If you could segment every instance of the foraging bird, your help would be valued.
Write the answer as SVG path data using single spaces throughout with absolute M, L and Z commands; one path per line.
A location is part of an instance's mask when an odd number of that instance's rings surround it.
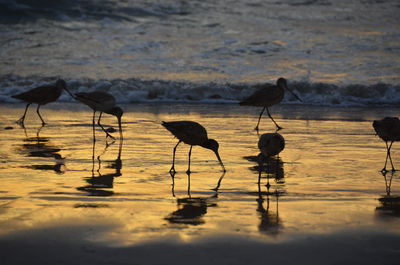
M 399 118 L 395 117 L 386 117 L 381 120 L 374 120 L 372 125 L 377 135 L 384 141 L 386 145 L 387 151 L 384 168 L 380 171 L 385 172 L 387 172 L 386 168 L 388 157 L 389 159 L 392 167 L 392 171 L 395 171 L 395 169 L 392 161 L 390 152 L 392 145 L 395 141 L 400 141 L 400 122 Z M 387 143 L 390 142 L 390 144 Z
M 17 122 L 23 126 L 26 114 L 29 106 L 34 103 L 39 105 L 38 106 L 36 111 L 42 122 L 42 126 L 46 124 L 39 112 L 40 106 L 55 101 L 59 98 L 61 94 L 64 88 L 69 94 L 71 94 L 66 87 L 66 82 L 61 79 L 56 81 L 55 85 L 46 85 L 37 87 L 27 91 L 20 94 L 14 95 L 11 97 L 22 100 L 28 103 L 26 106 L 25 111 L 23 115 Z
M 249 97 L 239 103 L 240 105 L 255 106 L 262 106 L 263 108 L 259 116 L 258 122 L 256 128 L 254 129 L 258 131 L 259 124 L 263 113 L 266 109 L 268 115 L 273 122 L 276 126 L 278 130 L 282 129 L 274 120 L 271 115 L 268 108 L 269 107 L 278 103 L 281 102 L 284 96 L 285 90 L 287 90 L 293 94 L 295 98 L 301 101 L 301 99 L 288 88 L 287 83 L 285 78 L 279 78 L 276 85 L 272 85 L 266 84 L 262 86 Z
M 258 147 L 261 153 L 258 155 L 259 173 L 258 184 L 260 188 L 261 176 L 261 172 L 263 168 L 263 163 L 267 163 L 267 174 L 270 171 L 268 170 L 271 161 L 275 160 L 278 163 L 273 167 L 273 171 L 275 171 L 275 179 L 278 179 L 279 176 L 278 173 L 282 172 L 281 174 L 283 175 L 283 170 L 279 163 L 279 159 L 272 159 L 271 157 L 278 155 L 285 147 L 285 141 L 282 135 L 278 133 L 265 133 L 260 136 L 258 143 Z M 269 186 L 270 188 L 269 179 L 269 174 L 268 175 L 268 181 L 266 185 L 269 190 Z
M 121 118 L 123 114 L 123 111 L 120 107 L 116 106 L 116 101 L 114 97 L 110 94 L 106 92 L 98 91 L 91 92 L 81 92 L 75 94 L 75 98 L 88 106 L 93 109 L 93 128 L 95 125 L 95 114 L 98 110 L 100 113 L 98 120 L 98 124 L 105 133 L 106 133 L 107 137 L 115 138 L 107 132 L 104 128 L 100 122 L 103 112 L 117 117 L 119 126 L 120 137 L 122 140 L 122 125 Z
M 213 139 L 208 138 L 206 129 L 203 126 L 196 122 L 190 121 L 176 121 L 172 122 L 162 122 L 162 126 L 163 126 L 175 136 L 179 140 L 173 150 L 173 162 L 171 167 L 170 172 L 175 172 L 174 164 L 175 160 L 175 153 L 178 146 L 182 141 L 190 146 L 189 155 L 188 168 L 187 173 L 190 174 L 190 165 L 191 151 L 193 146 L 196 145 L 212 150 L 216 155 L 219 162 L 222 168 L 225 173 L 226 170 L 218 152 L 219 145 L 217 141 Z
M 277 155 L 284 149 L 285 145 L 285 141 L 282 135 L 278 133 L 265 133 L 260 136 L 258 143 L 258 147 L 263 155 L 266 157 L 269 157 Z

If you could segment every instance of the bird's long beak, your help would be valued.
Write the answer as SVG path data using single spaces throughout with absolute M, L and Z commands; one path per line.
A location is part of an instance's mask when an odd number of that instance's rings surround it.
M 117 117 L 119 126 L 120 139 L 122 142 L 123 138 L 122 129 L 122 124 L 121 117 Z
M 295 98 L 301 102 L 303 102 L 293 91 L 288 88 L 287 89 Z
M 222 167 L 224 172 L 226 172 L 226 170 L 222 161 L 219 155 L 218 151 L 215 151 L 215 153 L 219 162 Z
M 65 86 L 64 89 L 72 98 L 76 99 L 76 98 Z

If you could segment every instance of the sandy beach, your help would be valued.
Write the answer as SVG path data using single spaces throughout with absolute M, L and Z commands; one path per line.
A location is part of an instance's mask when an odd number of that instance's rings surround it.
M 280 131 L 286 142 L 286 147 L 268 173 L 263 172 L 260 188 L 256 161 L 258 136 L 254 129 L 260 109 L 232 104 L 131 104 L 122 106 L 125 110 L 123 121 L 124 140 L 107 141 L 103 132 L 97 128 L 94 145 L 91 123 L 92 112 L 82 104 L 59 102 L 43 107 L 42 114 L 48 124 L 42 128 L 34 110 L 28 112 L 25 130 L 14 123 L 23 112 L 25 106 L 21 104 L 0 104 L 1 159 L 0 172 L 2 183 L 0 190 L 0 235 L 1 255 L 6 264 L 205 264 L 258 264 L 262 260 L 283 264 L 377 264 L 396 264 L 400 256 L 400 232 L 398 205 L 378 201 L 388 195 L 387 185 L 391 181 L 391 196 L 399 196 L 399 173 L 381 175 L 386 152 L 384 142 L 374 135 L 372 120 L 395 115 L 396 108 L 330 108 L 294 105 L 280 105 L 271 109 L 275 119 L 284 129 Z M 168 172 L 171 166 L 172 150 L 177 141 L 160 123 L 175 120 L 191 120 L 200 122 L 208 131 L 208 136 L 219 141 L 221 157 L 228 171 L 224 176 L 213 152 L 194 146 L 192 153 L 192 171 L 189 188 L 186 171 L 189 146 L 179 145 L 176 157 L 176 174 L 173 179 Z M 262 118 L 259 133 L 272 132 L 275 128 L 270 120 Z M 106 115 L 103 124 L 117 128 L 116 118 Z M 392 156 L 398 167 L 398 153 L 395 143 Z M 268 191 L 265 185 L 268 181 L 272 185 Z M 219 189 L 214 190 L 222 176 Z

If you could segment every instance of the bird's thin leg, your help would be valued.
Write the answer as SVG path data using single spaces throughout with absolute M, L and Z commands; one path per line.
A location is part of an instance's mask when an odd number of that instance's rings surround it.
M 190 169 L 191 155 L 192 147 L 193 147 L 191 144 L 188 156 L 188 168 L 186 173 L 189 174 L 191 173 Z
M 26 106 L 23 116 L 16 122 L 22 126 L 24 126 L 24 121 L 28 108 L 31 104 L 32 103 L 28 103 Z
M 95 164 L 94 160 L 95 154 L 95 141 L 96 143 L 95 134 L 95 130 L 93 129 L 93 134 L 92 149 L 92 177 L 94 177 L 94 172 Z M 94 123 L 93 124 L 93 128 L 94 128 Z M 94 121 L 94 119 L 92 120 Z
M 174 171 L 170 171 L 170 175 L 172 180 L 172 183 L 171 188 L 172 196 L 175 197 L 175 191 L 174 193 L 175 184 L 175 180 L 174 176 L 175 178 L 175 173 Z
M 187 172 L 188 178 L 188 185 L 187 194 L 190 198 L 191 195 L 190 190 L 191 185 L 190 182 L 191 184 L 190 180 L 190 176 L 191 172 L 189 171 Z
M 257 157 L 258 167 L 258 174 L 259 172 L 258 180 L 259 192 L 260 190 L 261 177 L 263 165 L 263 156 L 261 152 Z
M 101 128 L 106 134 L 106 137 L 110 137 L 112 139 L 116 139 L 106 131 L 100 122 L 101 118 L 103 112 L 100 112 L 100 115 L 98 119 L 98 124 Z
M 95 133 L 95 115 L 96 111 L 93 111 L 92 125 L 93 135 L 93 140 L 94 144 L 96 142 Z M 94 154 L 93 155 L 94 157 Z
M 264 112 L 266 108 L 265 106 L 264 106 L 259 116 L 259 118 L 257 124 L 255 128 L 256 131 L 258 132 L 260 120 L 261 120 L 262 115 Z
M 173 157 L 172 166 L 170 170 L 169 171 L 170 173 L 173 172 L 175 173 L 176 172 L 174 166 L 175 160 L 175 156 L 176 150 L 178 146 L 181 142 L 182 141 L 178 141 L 178 142 L 174 148 L 173 149 Z
M 386 155 L 385 162 L 383 169 L 381 171 L 382 173 L 386 173 L 387 172 L 386 168 L 387 162 L 389 155 L 389 149 L 387 141 L 385 141 L 387 151 Z
M 37 113 L 42 122 L 43 127 L 45 124 L 46 124 L 41 115 L 40 114 L 39 110 L 41 105 L 39 104 L 38 103 L 37 112 Z
M 393 143 L 392 141 L 390 145 L 389 146 L 386 140 L 385 142 L 387 150 L 387 151 L 384 167 L 381 171 L 382 173 L 386 173 L 387 172 L 386 167 L 388 159 L 389 157 L 392 167 L 392 171 L 393 169 L 393 165 L 390 153 L 390 151 L 391 147 Z
M 393 141 L 391 141 L 391 142 L 388 149 L 388 154 L 390 162 L 392 167 L 392 171 L 396 171 L 393 164 L 390 151 L 393 143 L 395 142 Z
M 280 129 L 284 129 L 278 125 L 272 117 L 270 113 L 268 108 L 265 109 L 267 109 L 267 113 L 271 120 L 273 121 L 277 128 L 277 131 L 282 130 Z

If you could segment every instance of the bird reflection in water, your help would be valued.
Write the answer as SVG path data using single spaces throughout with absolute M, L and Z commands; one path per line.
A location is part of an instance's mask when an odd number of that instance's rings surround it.
M 400 196 L 394 195 L 393 196 L 391 188 L 392 186 L 392 181 L 395 174 L 394 170 L 390 172 L 385 171 L 387 172 L 382 172 L 383 178 L 384 176 L 386 194 L 382 196 L 379 198 L 380 206 L 376 207 L 376 212 L 379 218 L 380 217 L 384 218 L 391 217 L 400 217 Z
M 267 157 L 260 153 L 257 157 L 258 166 L 256 168 L 258 172 L 258 185 L 257 212 L 260 218 L 260 222 L 258 228 L 261 233 L 273 236 L 277 236 L 283 228 L 282 221 L 279 216 L 279 197 L 285 194 L 284 185 L 284 176 L 283 163 L 279 157 Z M 270 196 L 275 198 L 276 202 L 275 207 L 275 211 L 270 211 Z M 262 172 L 266 173 L 267 182 L 266 185 L 261 185 Z M 270 185 L 270 177 L 275 178 L 275 185 Z M 262 191 L 262 187 L 266 187 L 266 191 Z M 275 191 L 269 191 L 272 187 Z M 263 205 L 266 200 L 266 206 Z
M 283 162 L 278 156 L 280 152 L 284 150 L 285 142 L 283 136 L 277 133 L 265 133 L 259 136 L 258 146 L 260 153 L 256 156 L 247 156 L 243 158 L 249 161 L 256 162 L 256 166 L 249 167 L 251 170 L 258 173 L 258 192 L 256 193 L 257 197 L 257 212 L 260 218 L 260 222 L 258 228 L 261 233 L 273 236 L 277 236 L 283 228 L 282 221 L 279 216 L 279 197 L 285 194 L 284 183 L 285 183 L 284 176 Z M 276 203 L 276 207 L 275 211 L 270 211 L 270 196 L 275 197 Z M 266 185 L 261 185 L 261 180 L 264 178 L 268 179 Z M 271 186 L 270 179 L 272 177 L 276 182 Z M 263 172 L 266 173 L 266 177 L 261 176 Z M 261 190 L 266 186 L 266 191 Z M 263 205 L 266 200 L 266 206 Z M 271 188 L 275 190 L 271 192 Z
M 215 192 L 212 196 L 204 197 L 192 197 L 190 190 L 190 181 L 188 182 L 187 197 L 181 198 L 177 198 L 177 209 L 164 218 L 167 221 L 172 224 L 197 225 L 201 225 L 205 223 L 203 218 L 206 213 L 209 207 L 216 207 L 217 205 L 216 201 L 218 197 L 218 189 L 221 183 L 224 173 L 223 173 L 219 180 L 217 184 L 217 188 L 212 190 L 215 190 Z M 174 180 L 175 172 L 171 172 L 172 184 L 172 194 L 175 198 Z M 187 177 L 190 180 L 190 172 Z
M 89 185 L 77 188 L 78 190 L 87 192 L 89 196 L 110 196 L 114 195 L 114 191 L 112 191 L 114 178 L 122 175 L 121 168 L 122 170 L 122 162 L 121 158 L 122 148 L 122 141 L 119 141 L 119 149 L 118 153 L 117 158 L 110 163 L 106 168 L 113 169 L 113 173 L 103 174 L 101 173 L 102 167 L 102 162 L 101 157 L 106 153 L 107 149 L 115 143 L 115 141 L 106 144 L 105 148 L 101 154 L 97 156 L 97 160 L 98 164 L 97 170 L 95 170 L 95 149 L 96 141 L 93 137 L 92 160 L 92 164 L 91 177 L 84 178 Z
M 43 124 L 36 132 L 36 137 L 29 137 L 26 128 L 22 127 L 24 130 L 26 138 L 25 137 L 24 142 L 19 149 L 22 154 L 28 157 L 44 158 L 54 159 L 55 164 L 35 164 L 24 167 L 36 170 L 46 170 L 53 171 L 58 174 L 64 174 L 65 170 L 64 159 L 59 153 L 61 149 L 51 144 L 48 137 L 40 137 L 40 133 L 43 127 Z

